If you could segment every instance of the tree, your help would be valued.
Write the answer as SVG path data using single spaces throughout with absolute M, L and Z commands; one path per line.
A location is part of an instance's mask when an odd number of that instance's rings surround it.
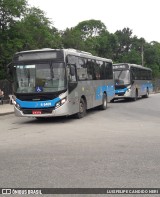
M 97 54 L 97 52 L 96 48 L 98 43 L 97 44 L 98 39 L 97 39 L 106 29 L 105 25 L 100 21 L 98 20 L 86 20 L 88 21 L 83 21 L 81 22 L 76 26 L 72 28 L 68 28 L 64 31 L 62 36 L 64 47 L 65 48 L 74 48 L 76 49 L 90 52 L 95 55 Z
M 25 0 L 15 0 L 13 3 L 13 0 L 2 0 L 0 10 L 0 14 L 2 18 L 0 22 L 0 60 L 0 78 L 6 78 L 6 66 L 12 59 L 13 54 L 18 51 L 25 50 L 41 48 L 58 48 L 62 47 L 62 43 L 60 34 L 57 29 L 53 26 L 51 21 L 46 17 L 43 11 L 39 9 L 34 7 L 28 8 Z
M 83 50 L 84 48 L 84 42 L 81 37 L 81 33 L 78 29 L 74 28 L 68 28 L 62 33 L 62 37 L 63 47 L 66 48 L 72 48 L 80 50 Z
M 160 43 L 156 42 L 152 42 L 150 43 L 146 43 L 144 47 L 144 57 L 146 66 L 152 69 L 153 73 L 153 77 L 156 78 L 160 77 Z
M 116 58 L 115 56 L 116 61 L 122 61 L 123 54 L 124 55 L 125 55 L 130 51 L 132 44 L 132 30 L 128 29 L 130 28 L 125 28 L 121 31 L 122 30 L 117 30 L 115 33 L 115 34 L 117 37 L 118 42 L 118 46 L 116 52 Z
M 26 10 L 27 1 L 25 0 L 1 0 L 0 3 L 0 77 L 1 79 L 6 78 L 6 67 L 5 67 L 9 62 L 11 59 L 11 52 L 10 37 L 11 33 L 10 31 L 11 29 L 17 21 L 21 19 L 21 18 L 24 14 Z
M 86 40 L 88 38 L 92 38 L 98 36 L 103 32 L 106 31 L 106 26 L 99 20 L 95 20 L 91 19 L 93 20 L 88 20 L 80 22 L 75 28 L 76 29 L 77 29 L 81 32 L 81 36 L 83 40 Z
M 19 37 L 23 42 L 22 50 L 23 49 L 24 50 L 42 48 L 56 48 L 60 46 L 61 44 L 60 34 L 59 34 L 58 30 L 54 27 L 53 27 L 51 22 L 45 15 L 43 11 L 37 8 L 33 7 L 29 9 L 28 10 L 28 11 L 24 17 L 15 27 L 16 31 L 18 30 Z
M 156 42 L 147 43 L 143 38 L 138 39 L 137 36 L 132 36 L 132 31 L 127 27 L 122 30 L 118 30 L 113 34 L 109 33 L 104 23 L 99 20 L 95 20 L 93 19 L 80 22 L 76 26 L 72 28 L 68 28 L 64 31 L 59 31 L 54 27 L 52 22 L 46 17 L 44 12 L 38 8 L 34 7 L 28 8 L 27 5 L 27 0 L 0 0 L 0 79 L 6 78 L 6 66 L 11 60 L 14 53 L 18 51 L 25 50 L 41 48 L 74 48 L 80 50 L 91 52 L 92 54 L 111 59 L 115 62 L 127 62 L 131 63 L 142 64 L 142 60 L 145 66 L 152 68 L 154 77 L 160 77 L 160 43 Z
M 22 17 L 26 10 L 27 1 L 25 0 L 1 0 L 0 3 L 0 27 L 1 33 L 4 33 L 5 30 L 9 29 L 11 25 L 12 25 L 18 20 Z
M 113 59 L 115 58 L 115 50 L 116 52 L 118 42 L 117 41 L 117 37 L 113 34 L 111 34 L 107 31 L 106 31 L 101 34 L 101 35 L 97 37 L 97 44 L 96 49 L 98 57 L 99 56 L 108 58 Z
M 131 49 L 128 53 L 124 54 L 121 58 L 121 62 L 126 62 L 127 63 L 128 62 L 129 63 L 141 65 L 141 54 L 139 53 L 140 52 L 134 49 Z

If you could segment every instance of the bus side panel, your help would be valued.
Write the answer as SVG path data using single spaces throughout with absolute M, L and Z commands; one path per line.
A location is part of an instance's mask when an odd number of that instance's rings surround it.
M 102 80 L 100 81 L 93 81 L 94 92 L 93 103 L 94 107 L 102 104 L 103 94 L 104 93 L 108 94 L 107 95 L 108 102 L 114 98 L 115 93 L 114 84 L 113 80 Z
M 94 81 L 79 81 L 77 86 L 74 90 L 69 93 L 68 98 L 69 112 L 70 114 L 74 114 L 78 112 L 79 112 L 79 106 L 80 98 L 83 96 L 85 98 L 87 106 L 87 110 L 88 109 L 93 107 L 93 97 L 94 93 L 93 84 L 92 86 L 93 82 Z
M 81 97 L 84 97 L 87 105 L 87 109 L 89 109 L 98 106 L 102 104 L 103 95 L 104 91 L 107 95 L 108 102 L 112 99 L 114 98 L 115 92 L 114 85 L 114 81 L 112 80 L 95 80 L 91 81 L 87 80 L 89 81 L 79 81 L 77 86 L 73 91 L 69 93 L 68 98 L 68 102 L 69 108 L 68 106 L 69 112 L 69 114 L 74 114 L 78 112 L 79 110 L 79 102 Z
M 134 97 L 135 93 L 135 89 L 138 89 L 138 96 L 141 96 L 146 95 L 147 91 L 148 88 L 150 94 L 151 93 L 153 92 L 153 86 L 151 82 L 146 80 L 135 80 L 134 84 L 132 88 L 132 93 L 131 97 Z

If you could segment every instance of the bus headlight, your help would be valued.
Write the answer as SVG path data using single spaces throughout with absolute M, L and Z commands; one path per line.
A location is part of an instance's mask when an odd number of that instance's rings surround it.
M 17 103 L 15 105 L 20 111 L 20 105 Z
M 131 88 L 128 88 L 127 91 L 130 92 L 131 90 Z
M 57 108 L 61 106 L 66 102 L 67 98 L 66 97 L 64 98 L 58 102 L 56 103 L 55 108 Z
M 127 92 L 130 92 L 131 90 L 131 86 L 130 84 L 127 88 Z

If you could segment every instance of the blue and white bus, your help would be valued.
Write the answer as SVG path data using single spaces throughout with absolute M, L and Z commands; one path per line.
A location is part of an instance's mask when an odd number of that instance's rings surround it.
M 140 65 L 125 63 L 120 63 L 118 64 L 113 64 L 114 77 L 115 83 L 115 95 L 114 99 L 111 100 L 113 101 L 119 99 L 131 99 L 135 101 L 136 101 L 138 97 L 141 97 L 148 98 L 150 93 L 153 91 L 152 78 L 152 70 L 149 68 L 144 67 Z
M 14 79 L 14 94 L 16 98 L 15 103 L 15 115 L 25 117 L 36 117 L 37 119 L 41 119 L 45 117 L 58 116 L 66 116 L 76 114 L 78 118 L 82 118 L 86 114 L 86 110 L 97 106 L 104 110 L 107 108 L 107 103 L 113 99 L 115 93 L 113 75 L 112 60 L 94 56 L 89 53 L 72 49 L 40 49 L 38 50 L 22 51 L 15 54 L 13 58 L 13 64 L 11 68 Z

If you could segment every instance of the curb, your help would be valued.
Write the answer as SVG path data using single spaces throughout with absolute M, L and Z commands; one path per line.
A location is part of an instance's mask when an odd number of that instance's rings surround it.
M 0 113 L 0 116 L 12 114 L 15 112 L 6 112 L 4 113 Z

